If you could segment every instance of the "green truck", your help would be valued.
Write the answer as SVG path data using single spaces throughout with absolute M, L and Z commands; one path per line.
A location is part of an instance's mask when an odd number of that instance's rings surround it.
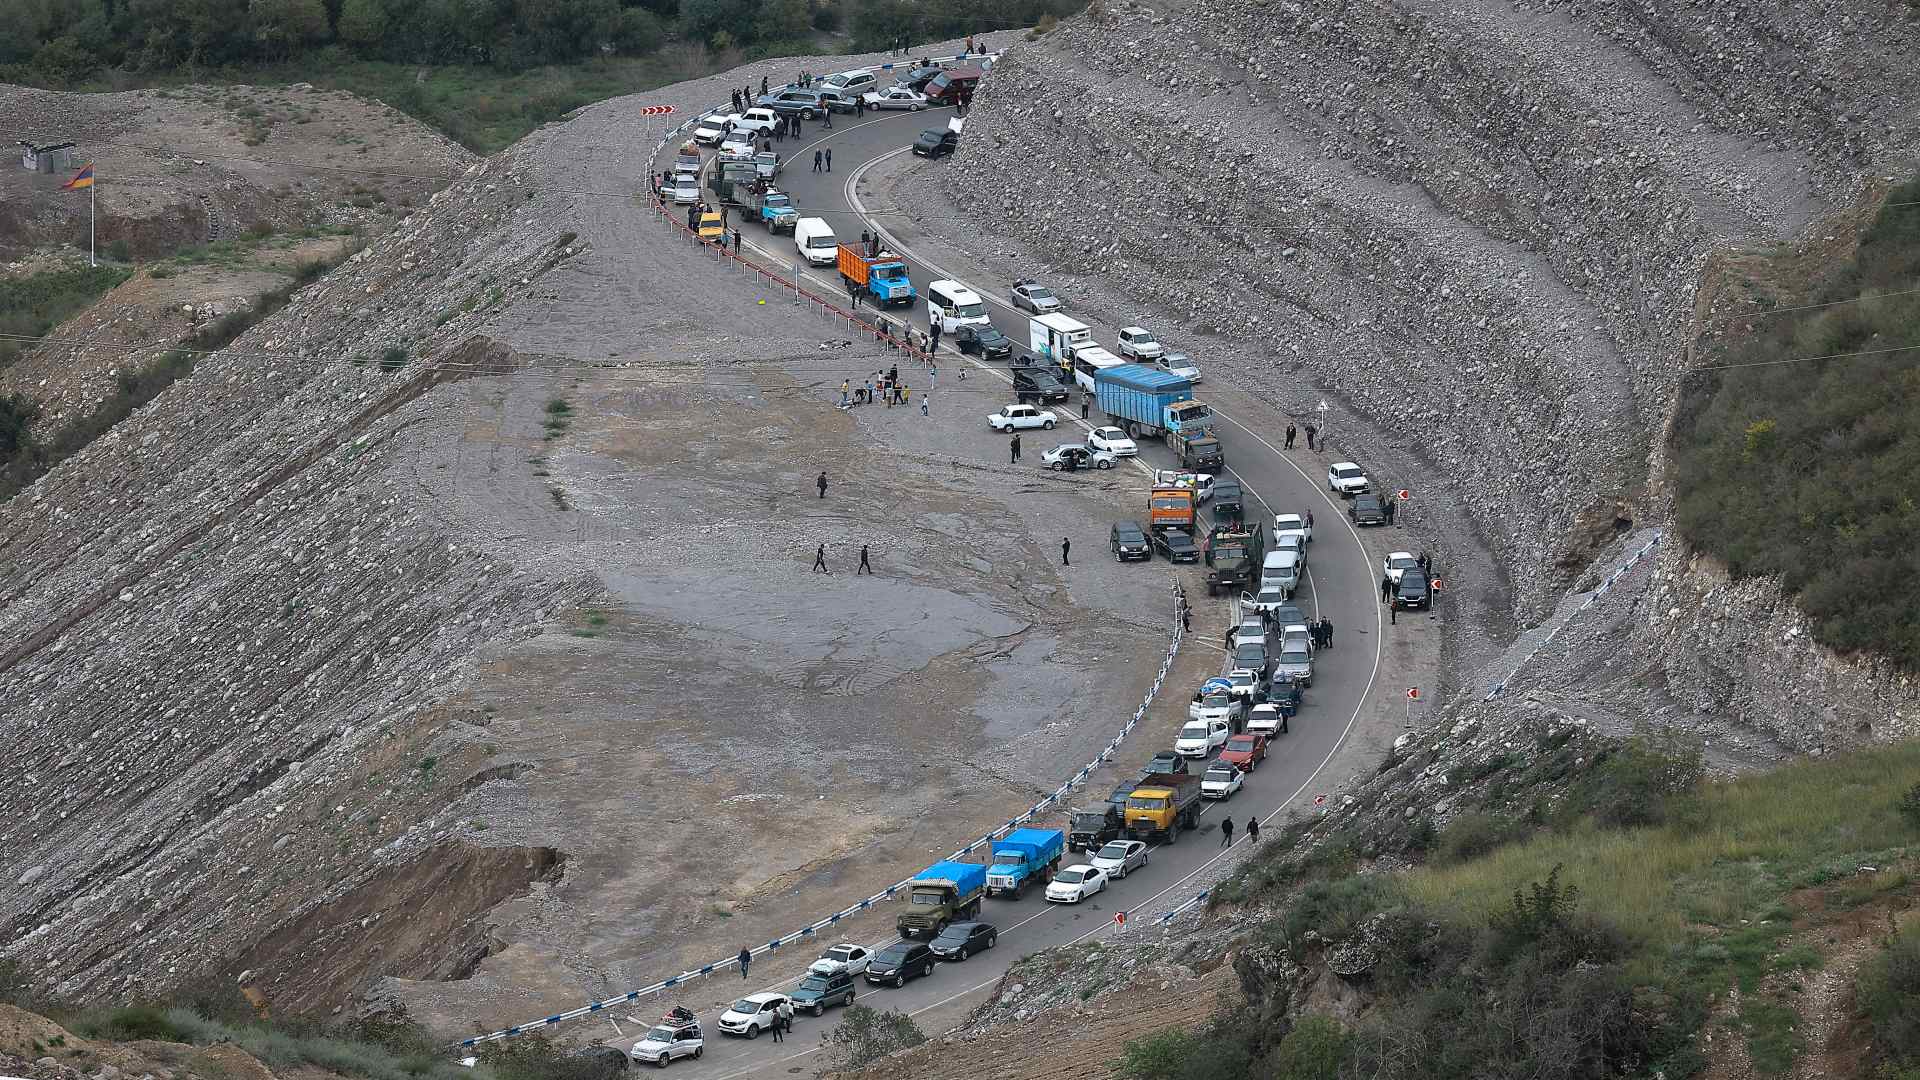
M 981 864 L 944 860 L 922 871 L 907 883 L 909 910 L 896 918 L 896 930 L 903 938 L 934 937 L 951 922 L 973 918 L 978 912 L 986 888 L 987 867 Z

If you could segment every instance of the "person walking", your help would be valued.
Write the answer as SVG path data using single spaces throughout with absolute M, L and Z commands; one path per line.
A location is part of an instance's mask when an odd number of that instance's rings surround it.
M 1285 429 L 1285 438 L 1284 447 L 1287 451 L 1293 449 L 1296 437 L 1296 426 L 1290 422 Z
M 723 231 L 728 228 L 730 207 L 723 203 L 720 210 L 720 223 Z
M 779 1005 L 777 1014 L 786 1032 L 792 1033 L 795 1011 L 790 999 L 786 999 Z
M 733 233 L 733 248 L 734 254 L 738 255 L 741 242 L 741 230 L 736 226 Z
M 1069 554 L 1071 545 L 1070 538 L 1063 538 L 1061 548 L 1062 562 L 1063 566 L 1070 566 Z
M 737 958 L 738 964 L 742 979 L 745 980 L 748 976 L 748 971 L 751 961 L 751 954 L 750 950 L 746 948 L 742 948 Z
M 859 564 L 856 573 L 856 577 L 861 573 L 872 575 L 873 571 L 870 565 L 869 558 L 869 545 L 863 544 L 860 550 Z
M 1317 433 L 1317 428 L 1311 424 L 1307 424 L 1304 428 L 1304 432 L 1308 449 L 1311 451 L 1318 449 L 1315 444 Z
M 1012 436 L 1010 443 L 1010 464 L 1016 464 L 1020 461 L 1021 455 L 1021 441 L 1020 437 L 1017 433 Z
M 1249 820 L 1244 828 L 1250 843 L 1257 844 L 1259 837 L 1259 822 L 1257 816 L 1250 816 Z
M 816 558 L 812 568 L 814 573 L 830 573 L 824 558 L 824 542 L 818 546 L 816 553 Z
M 1309 508 L 1304 515 L 1304 523 L 1310 533 L 1314 524 L 1313 512 Z
M 1423 550 L 1418 557 L 1417 561 L 1423 573 L 1430 573 L 1430 564 L 1428 554 Z
M 923 392 L 921 402 L 921 411 L 923 416 L 929 416 L 929 397 L 927 393 Z
M 761 82 L 761 86 L 760 91 L 763 96 L 769 93 L 769 80 L 767 76 L 763 75 Z
M 1390 612 L 1390 625 L 1397 625 L 1397 613 L 1401 606 L 1398 598 L 1394 597 L 1390 599 L 1388 604 Z
M 812 172 L 817 173 L 822 172 L 823 154 L 822 150 L 816 149 L 813 156 L 813 163 Z
M 930 359 L 929 388 L 933 388 L 937 386 L 937 364 Z M 929 352 L 937 351 L 939 334 L 937 326 L 932 337 L 932 347 Z
M 831 146 L 825 149 L 825 170 L 828 174 L 832 172 L 832 159 Z M 825 126 L 831 130 L 831 120 L 829 118 Z
M 823 500 L 826 496 L 829 483 L 826 472 L 822 471 L 817 478 L 816 484 L 819 494 L 819 498 Z
M 1381 593 L 1382 601 L 1386 602 L 1390 601 L 1393 593 L 1393 583 L 1390 576 L 1383 575 L 1381 582 Z
M 1220 827 L 1222 838 L 1221 847 L 1229 847 L 1233 841 L 1233 834 L 1234 824 L 1230 817 L 1222 820 Z
M 1181 608 L 1181 617 L 1183 625 L 1183 632 L 1191 632 L 1191 608 L 1183 604 Z
M 1323 616 L 1320 621 L 1325 641 L 1324 647 L 1330 651 L 1334 646 L 1334 625 L 1329 618 Z
M 832 115 L 833 111 L 830 106 L 822 111 L 821 120 L 823 128 L 827 130 L 832 130 L 833 126 Z

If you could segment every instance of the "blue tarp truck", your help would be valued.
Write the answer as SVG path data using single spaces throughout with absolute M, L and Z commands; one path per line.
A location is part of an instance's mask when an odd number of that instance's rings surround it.
M 968 920 L 977 915 L 986 884 L 987 867 L 980 864 L 947 860 L 932 865 L 914 877 L 908 885 L 909 910 L 896 917 L 896 928 L 901 937 L 935 936 L 951 922 Z
M 1065 834 L 1059 830 L 1022 828 L 1013 831 L 1004 838 L 991 843 L 992 856 L 986 879 L 986 891 L 989 896 L 1010 895 L 1018 900 L 1031 882 L 1050 880 L 1059 863 L 1065 844 Z
M 1095 397 L 1102 410 L 1133 439 L 1160 438 L 1179 456 L 1182 468 L 1217 472 L 1224 467 L 1224 455 L 1213 433 L 1214 420 L 1209 406 L 1193 399 L 1191 380 L 1163 369 L 1139 364 L 1127 364 L 1095 371 Z

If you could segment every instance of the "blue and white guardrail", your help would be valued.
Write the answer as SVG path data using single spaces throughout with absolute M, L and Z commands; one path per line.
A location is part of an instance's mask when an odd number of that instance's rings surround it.
M 1176 606 L 1172 622 L 1172 642 L 1150 688 L 1135 712 L 1099 755 L 1051 793 L 1021 814 L 945 857 L 949 859 L 962 859 L 994 840 L 1034 819 L 1063 798 L 1115 755 L 1123 741 L 1143 719 L 1163 685 L 1178 654 L 1184 635 L 1180 609 L 1185 597 L 1175 583 Z M 679 987 L 698 978 L 737 965 L 737 956 L 702 966 L 634 990 L 559 1013 L 460 1041 L 454 1047 L 464 1049 L 545 1029 L 570 1020 L 586 1017 Z M 876 904 L 890 899 L 911 883 L 911 878 L 897 882 L 870 896 L 788 934 L 747 950 L 755 957 L 791 944 L 810 940 L 819 931 L 872 908 Z
M 1503 679 L 1491 686 L 1483 701 L 1490 701 L 1499 696 L 1532 658 L 1554 640 L 1560 632 L 1597 603 L 1599 599 L 1611 589 L 1617 581 L 1653 551 L 1660 541 L 1662 534 L 1657 530 L 1650 540 L 1604 579 L 1598 588 L 1592 592 L 1581 606 L 1541 639 L 1516 664 L 1513 670 Z

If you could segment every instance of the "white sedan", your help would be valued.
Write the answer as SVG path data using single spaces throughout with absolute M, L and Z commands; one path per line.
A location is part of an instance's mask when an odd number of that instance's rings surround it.
M 1093 449 L 1105 451 L 1119 457 L 1138 455 L 1138 445 L 1118 427 L 1104 426 L 1093 429 L 1088 436 L 1087 445 Z
M 1203 381 L 1202 373 L 1186 353 L 1166 352 L 1155 361 L 1155 365 L 1177 376 L 1188 379 L 1191 383 L 1198 384 Z
M 1094 450 L 1082 444 L 1060 444 L 1042 455 L 1043 466 L 1050 469 L 1063 470 L 1067 468 L 1070 460 L 1073 468 L 1082 468 L 1113 469 L 1117 462 L 1116 456 L 1106 451 Z
M 757 132 L 745 129 L 737 129 L 727 134 L 718 147 L 723 154 L 747 156 L 753 154 L 757 148 Z
M 1202 776 L 1201 793 L 1204 798 L 1229 799 L 1242 788 L 1245 778 L 1244 772 L 1233 763 L 1220 763 L 1210 767 Z
M 987 418 L 990 428 L 999 432 L 1036 428 L 1050 430 L 1056 426 L 1058 419 L 1053 412 L 1028 404 L 1010 404 Z
M 1125 878 L 1133 869 L 1147 866 L 1149 860 L 1147 843 L 1136 840 L 1113 840 L 1104 845 L 1090 860 L 1092 866 L 1114 879 Z
M 1091 865 L 1079 864 L 1057 872 L 1052 882 L 1048 884 L 1045 896 L 1048 901 L 1064 903 L 1077 903 L 1103 890 L 1108 880 L 1106 872 Z
M 918 111 L 926 107 L 927 99 L 924 94 L 919 93 L 906 86 L 894 86 L 883 90 L 865 93 L 862 97 L 867 109 L 901 109 Z
M 858 975 L 866 971 L 871 958 L 871 951 L 862 946 L 842 943 L 832 946 L 823 952 L 820 958 L 814 961 L 808 968 L 809 973 L 828 975 L 843 973 L 851 975 Z
M 1183 757 L 1194 758 L 1206 758 L 1216 749 L 1225 745 L 1232 732 L 1232 725 L 1226 720 L 1207 720 L 1203 721 L 1190 721 L 1180 730 L 1174 744 L 1174 751 Z
M 1383 561 L 1383 577 L 1398 585 L 1405 571 L 1419 569 L 1419 561 L 1412 553 L 1401 551 L 1389 553 Z

